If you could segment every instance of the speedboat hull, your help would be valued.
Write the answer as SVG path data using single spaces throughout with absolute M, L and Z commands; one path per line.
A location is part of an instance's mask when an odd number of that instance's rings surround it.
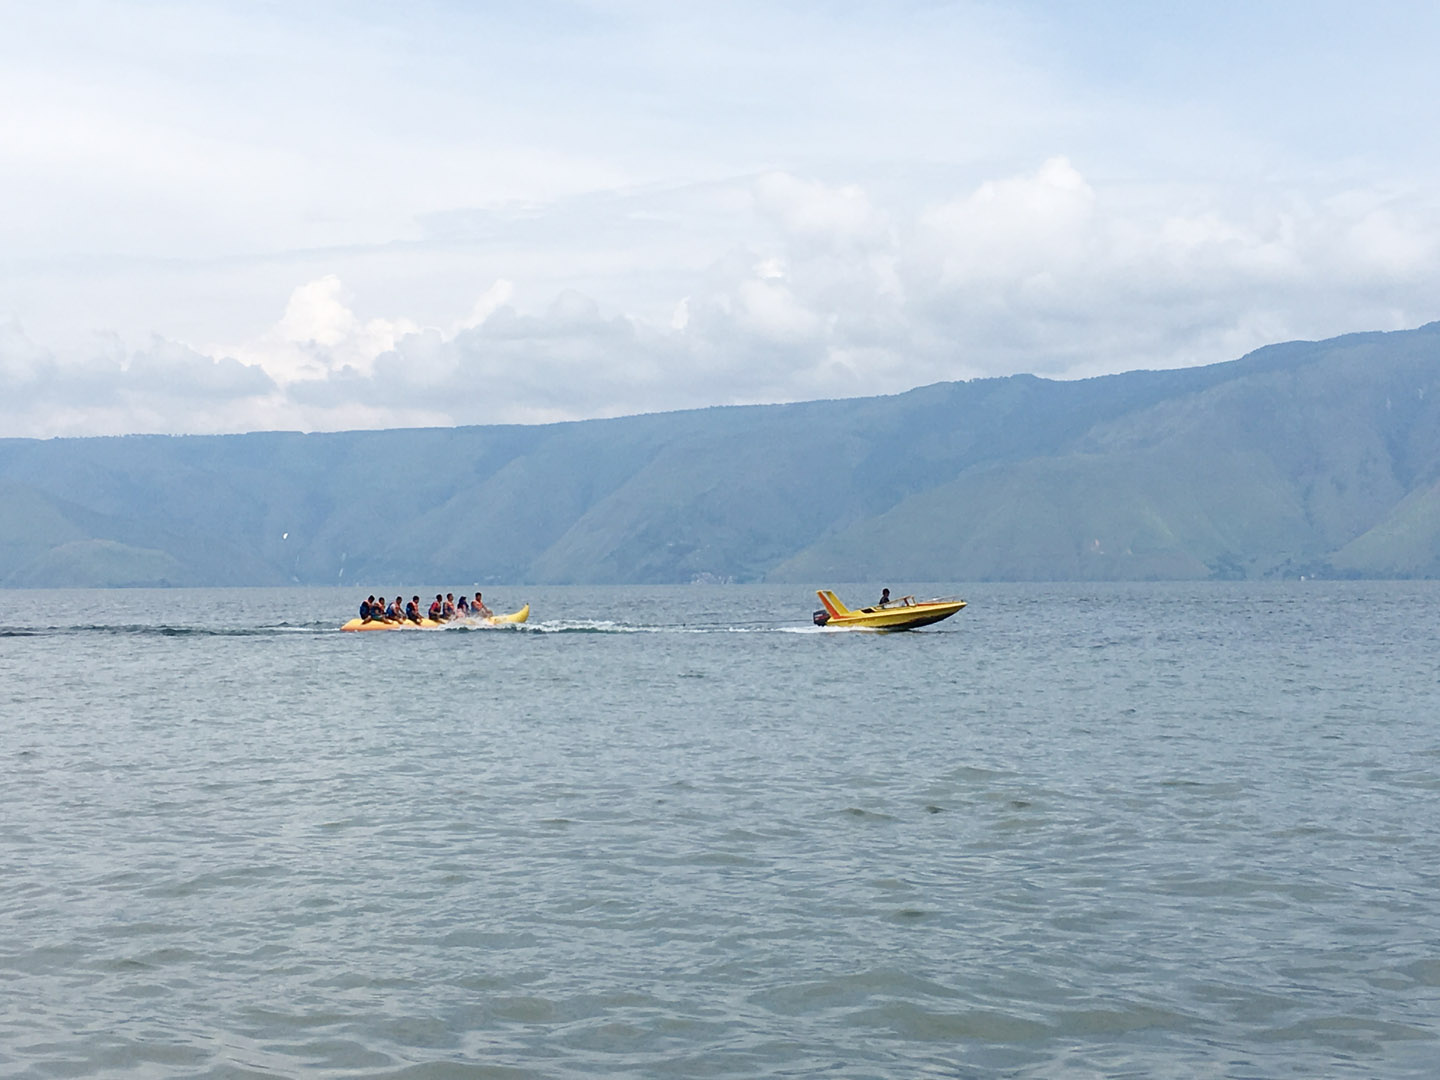
M 966 606 L 966 601 L 955 598 L 947 598 L 918 602 L 912 597 L 906 597 L 885 607 L 878 606 L 852 610 L 845 606 L 831 590 L 821 590 L 817 592 L 824 610 L 816 613 L 815 623 L 827 627 L 845 627 L 889 631 L 908 630 L 932 624 L 948 618 Z
M 358 616 L 345 624 L 339 629 L 349 632 L 365 632 L 372 631 L 430 629 L 452 626 L 490 626 L 523 623 L 527 621 L 531 607 L 527 604 L 516 612 L 488 617 L 463 617 L 442 622 L 424 618 L 417 623 L 409 620 L 394 622 L 379 620 L 362 621 Z

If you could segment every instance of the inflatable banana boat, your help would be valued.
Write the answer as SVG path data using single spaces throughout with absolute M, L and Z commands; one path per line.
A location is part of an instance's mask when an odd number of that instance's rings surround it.
M 515 612 L 487 617 L 462 617 L 441 622 L 423 618 L 418 623 L 407 620 L 396 622 L 389 622 L 373 619 L 367 622 L 357 617 L 344 624 L 340 629 L 344 631 L 376 631 L 416 629 L 431 629 L 449 626 L 465 626 L 474 627 L 524 623 L 528 619 L 530 608 L 528 604 Z
M 824 608 L 814 612 L 813 620 L 816 625 L 831 627 L 854 627 L 890 631 L 907 630 L 931 624 L 947 618 L 966 606 L 965 600 L 950 597 L 919 601 L 912 596 L 907 596 L 883 606 L 876 606 L 853 610 L 845 606 L 831 590 L 819 590 L 817 594 Z

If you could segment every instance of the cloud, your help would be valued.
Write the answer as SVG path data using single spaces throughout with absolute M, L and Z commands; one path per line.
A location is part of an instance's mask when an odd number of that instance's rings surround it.
M 1412 325 L 1434 318 L 1440 305 L 1440 208 L 1425 196 L 1355 192 L 1342 199 L 1313 200 L 1295 192 L 1227 202 L 1215 194 L 1090 183 L 1069 160 L 1054 157 L 1034 172 L 983 184 L 974 191 L 922 211 L 900 262 L 909 325 L 921 335 L 921 350 L 934 353 L 946 340 L 966 350 L 978 372 L 1028 371 L 1066 377 L 1139 367 L 1172 367 L 1228 359 L 1273 340 Z M 1376 307 L 1376 283 L 1383 277 L 1389 305 Z
M 128 351 L 115 338 L 103 338 L 93 349 L 77 358 L 62 359 L 31 341 L 16 322 L 0 321 L 0 419 L 0 432 L 8 436 L 40 437 L 147 432 L 248 430 L 282 404 L 277 385 L 261 370 L 228 357 L 207 357 L 177 342 L 156 338 L 143 348 Z
M 754 337 L 782 344 L 797 344 L 815 340 L 824 332 L 824 320 L 804 305 L 782 279 L 768 276 L 754 278 L 737 283 L 732 311 L 737 326 Z
M 18 320 L 12 316 L 0 317 L 0 379 L 11 394 L 24 393 L 34 384 L 46 378 L 53 366 L 53 359 L 49 353 L 28 338 Z M 4 407 L 7 395 L 0 394 L 0 408 Z
M 895 392 L 932 381 L 1027 371 L 1060 377 L 1228 360 L 1271 340 L 1416 325 L 1434 318 L 1440 302 L 1440 210 L 1430 196 L 1411 191 L 1356 188 L 1318 199 L 1291 191 L 1237 199 L 1202 187 L 1180 189 L 1093 179 L 1074 161 L 1057 155 L 1013 174 L 986 179 L 923 206 L 888 205 L 862 188 L 770 171 L 738 185 L 750 197 L 705 196 L 706 213 L 731 228 L 705 232 L 706 260 L 676 256 L 659 271 L 594 252 L 585 279 L 547 276 L 522 259 L 466 296 L 454 281 L 445 286 L 453 304 L 429 318 L 401 311 L 370 311 L 338 275 L 326 272 L 295 284 L 270 326 L 226 345 L 197 345 L 159 334 L 132 348 L 112 333 L 65 351 L 33 341 L 13 319 L 0 324 L 0 435 L 40 435 L 134 431 L 236 431 L 554 421 L 688 407 Z M 668 189 L 613 204 L 617 231 L 639 220 L 663 257 L 667 234 L 684 240 L 684 202 Z M 556 226 L 540 210 L 513 228 L 547 238 Z
M 1021 280 L 1036 275 L 1069 272 L 1093 256 L 1101 237 L 1097 234 L 1095 192 L 1068 160 L 1059 156 L 1044 163 L 1036 173 L 984 183 L 971 194 L 932 207 L 920 215 L 917 232 L 920 258 L 934 260 L 920 271 L 936 276 L 943 287 L 959 288 L 996 280 Z
M 331 274 L 294 289 L 281 320 L 257 341 L 234 348 L 233 353 L 243 362 L 260 368 L 280 385 L 325 378 L 347 371 L 363 377 L 371 374 L 377 357 L 393 348 L 398 341 L 419 331 L 418 325 L 407 319 L 373 318 L 362 322 L 352 311 L 340 280 Z
M 1269 340 L 1419 324 L 1435 317 L 1440 287 L 1440 142 L 1414 136 L 1440 108 L 1433 44 L 1440 17 L 1424 6 L 1222 5 L 1222 10 L 1041 4 L 662 4 L 655 0 L 391 7 L 320 0 L 312 5 L 91 5 L 11 5 L 0 50 L 0 120 L 0 308 L 24 323 L 0 321 L 0 434 L 320 428 L 567 418 L 696 405 L 886 392 L 941 379 L 1031 371 L 1059 377 L 1226 360 Z
M 513 283 L 504 279 L 499 279 L 477 299 L 468 316 L 454 327 L 454 332 L 473 328 L 482 324 L 499 309 L 509 304 L 514 295 Z
M 783 172 L 772 172 L 759 177 L 753 188 L 756 205 L 760 212 L 775 221 L 789 238 L 802 244 L 813 243 L 832 251 L 855 251 L 885 245 L 890 239 L 889 217 L 875 208 L 861 188 L 853 184 L 833 187 L 814 181 L 806 181 Z

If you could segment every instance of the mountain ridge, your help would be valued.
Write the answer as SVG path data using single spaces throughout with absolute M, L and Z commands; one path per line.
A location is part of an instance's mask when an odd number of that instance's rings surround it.
M 0 440 L 0 497 L 11 511 L 0 522 L 0 586 L 195 585 L 434 581 L 497 583 L 658 583 L 703 580 L 1123 580 L 1301 576 L 1434 577 L 1440 568 L 1440 322 L 1411 330 L 1349 334 L 1322 342 L 1281 342 L 1205 368 L 1135 371 L 1064 383 L 1028 375 L 937 383 L 882 397 L 710 408 L 533 426 L 504 425 L 355 432 Z

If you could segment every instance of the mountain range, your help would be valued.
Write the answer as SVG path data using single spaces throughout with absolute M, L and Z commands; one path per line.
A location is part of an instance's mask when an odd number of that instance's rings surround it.
M 1230 579 L 1280 577 L 1440 577 L 1440 322 L 1416 329 L 1273 345 L 1224 364 L 1059 382 L 1026 375 L 930 385 L 894 396 L 710 409 L 546 425 L 343 432 L 0 440 L 0 586 L 354 584 L 371 589 L 416 583 L 594 583 Z

